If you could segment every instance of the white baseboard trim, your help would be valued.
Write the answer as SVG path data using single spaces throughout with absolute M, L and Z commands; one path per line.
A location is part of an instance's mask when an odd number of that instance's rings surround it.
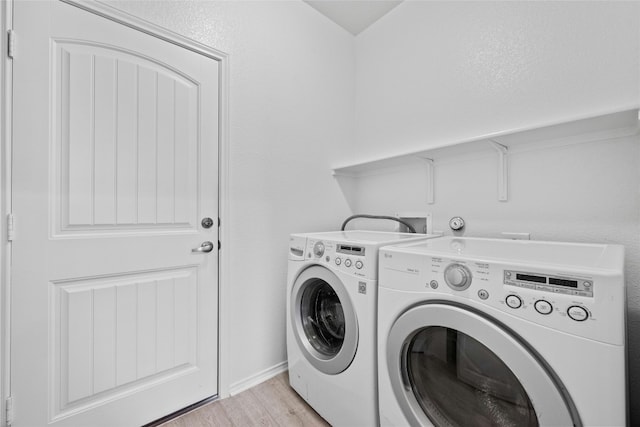
M 280 363 L 255 374 L 243 380 L 231 384 L 229 390 L 229 395 L 232 396 L 244 391 L 269 379 L 287 370 L 288 366 L 287 360 Z

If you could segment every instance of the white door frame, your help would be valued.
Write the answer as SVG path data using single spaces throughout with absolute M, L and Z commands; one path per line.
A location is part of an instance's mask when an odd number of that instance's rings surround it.
M 11 149 L 12 121 L 12 63 L 7 51 L 8 41 L 8 30 L 13 26 L 13 0 L 0 2 L 0 35 L 2 58 L 0 64 L 0 115 L 0 270 L 0 331 L 0 426 L 6 426 L 6 400 L 9 395 L 10 385 L 10 344 L 9 340 L 10 334 L 10 284 L 11 247 L 7 237 L 7 216 L 11 209 Z
M 228 316 L 225 308 L 228 294 L 229 258 L 225 243 L 229 241 L 229 230 L 227 225 L 229 208 L 228 203 L 228 163 L 229 120 L 228 116 L 229 92 L 229 56 L 225 53 L 95 0 L 59 0 L 115 22 L 218 61 L 219 67 L 219 160 L 218 170 L 219 180 L 219 207 L 218 216 L 222 219 L 218 235 L 223 247 L 219 252 L 218 301 L 218 397 L 227 397 L 229 393 L 228 359 L 229 361 L 228 347 L 229 337 L 227 323 Z M 6 426 L 6 402 L 10 392 L 10 339 L 11 243 L 7 240 L 8 224 L 6 219 L 11 211 L 12 170 L 11 165 L 12 129 L 12 61 L 7 54 L 8 38 L 7 33 L 13 26 L 13 0 L 0 1 L 0 35 L 2 58 L 0 62 L 0 130 L 0 306 L 0 386 L 0 426 Z M 19 55 L 19 34 L 16 34 L 16 56 Z

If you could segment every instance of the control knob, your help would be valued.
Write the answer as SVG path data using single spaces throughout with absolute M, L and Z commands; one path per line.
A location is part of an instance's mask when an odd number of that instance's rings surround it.
M 471 271 L 465 266 L 461 264 L 454 263 L 447 266 L 444 272 L 444 277 L 445 281 L 450 288 L 457 291 L 461 291 L 467 289 L 471 285 L 472 277 Z
M 316 243 L 315 244 L 313 248 L 313 252 L 316 257 L 320 257 L 324 254 L 325 248 L 324 244 L 320 241 Z

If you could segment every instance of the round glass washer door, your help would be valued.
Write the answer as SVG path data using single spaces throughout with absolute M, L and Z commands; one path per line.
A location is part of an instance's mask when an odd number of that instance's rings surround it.
M 296 340 L 305 358 L 317 369 L 326 374 L 337 374 L 348 368 L 355 356 L 358 343 L 358 331 L 357 318 L 347 291 L 341 280 L 332 272 L 326 268 L 319 266 L 311 266 L 303 271 L 297 278 L 292 289 L 290 314 Z
M 398 318 L 390 331 L 387 344 L 387 362 L 394 394 L 410 424 L 424 426 L 504 426 L 533 427 L 551 425 L 581 426 L 577 411 L 569 396 L 565 396 L 560 390 L 564 390 L 557 377 L 526 344 L 492 320 L 463 306 L 440 302 L 426 304 L 412 308 Z

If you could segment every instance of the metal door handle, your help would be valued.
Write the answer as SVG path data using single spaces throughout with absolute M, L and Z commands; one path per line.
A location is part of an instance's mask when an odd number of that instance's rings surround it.
M 212 242 L 208 241 L 206 241 L 202 243 L 200 247 L 192 249 L 192 252 L 207 253 L 212 251 L 214 246 Z

